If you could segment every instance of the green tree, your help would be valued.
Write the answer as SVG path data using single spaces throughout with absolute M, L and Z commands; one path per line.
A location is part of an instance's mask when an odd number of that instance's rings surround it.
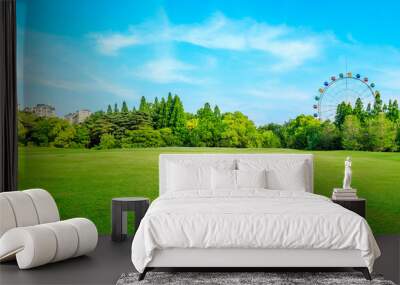
M 169 125 L 172 130 L 174 131 L 178 131 L 185 127 L 186 123 L 186 121 L 184 109 L 183 105 L 180 99 L 176 94 L 173 99 L 173 104 L 171 109 L 172 109 L 169 121 Z
M 55 139 L 53 144 L 55 147 L 62 148 L 69 148 L 75 146 L 74 141 L 74 139 L 76 135 L 76 131 L 74 127 L 72 126 L 68 126 L 68 127 L 63 129 L 59 132 L 58 133 Z
M 112 112 L 112 108 L 111 105 L 108 105 L 107 110 L 107 114 L 112 114 L 113 110 Z
M 129 111 L 127 104 L 124 100 L 122 105 L 121 112 L 124 113 L 128 113 Z
M 372 110 L 371 103 L 369 103 L 367 104 L 366 113 L 367 117 L 370 117 L 371 115 Z
M 243 148 L 250 147 L 257 147 L 261 146 L 261 139 L 257 131 L 255 124 L 250 120 L 242 113 L 237 111 L 233 113 L 226 113 L 223 117 L 223 121 L 225 128 L 222 134 L 222 146 Z
M 294 119 L 285 124 L 284 130 L 284 134 L 285 140 L 287 147 L 291 148 L 300 149 L 314 149 L 321 134 L 321 122 L 317 119 L 312 116 L 307 116 L 303 114 L 298 116 Z
M 383 104 L 382 112 L 387 113 L 388 109 L 388 105 L 385 104 L 387 103 Z
M 164 140 L 163 140 L 159 131 L 148 128 L 149 129 L 134 130 L 130 130 L 126 131 L 126 135 L 124 137 L 121 142 L 121 144 L 123 148 L 143 147 L 157 147 L 164 146 Z
M 139 108 L 139 112 L 147 113 L 150 114 L 150 108 L 148 102 L 147 102 L 145 97 L 143 96 L 142 95 L 140 102 Z
M 397 123 L 397 134 L 396 138 L 397 150 L 400 150 L 400 123 Z
M 380 93 L 377 91 L 376 90 L 375 97 L 372 111 L 371 112 L 372 116 L 376 116 L 383 112 L 383 102 L 381 98 Z
M 158 129 L 160 128 L 160 124 L 161 108 L 161 104 L 158 99 L 159 98 L 155 97 L 151 112 L 151 115 L 153 128 Z
M 342 129 L 342 145 L 344 149 L 349 150 L 359 150 L 363 149 L 363 129 L 361 125 L 360 118 L 355 115 L 350 115 L 348 116 L 347 116 L 343 124 Z
M 389 100 L 389 103 L 387 113 L 387 118 L 393 122 L 398 122 L 400 119 L 400 112 L 398 104 L 398 101 L 396 100 L 393 101 Z
M 395 124 L 391 120 L 387 119 L 384 113 L 379 113 L 376 117 L 372 118 L 367 121 L 366 132 L 367 137 L 366 138 L 366 145 L 368 150 L 375 151 L 393 151 L 397 150 L 396 138 L 397 132 L 397 128 Z
M 115 137 L 111 134 L 106 133 L 101 135 L 100 140 L 99 149 L 111 149 L 116 147 L 117 145 Z
M 261 146 L 261 147 L 266 148 L 277 148 L 281 147 L 280 139 L 279 138 L 273 131 L 269 130 L 267 130 L 260 132 Z
M 166 103 L 166 102 L 164 98 L 162 98 L 160 104 L 158 120 L 156 124 L 157 127 L 155 128 L 159 129 L 167 127 L 167 113 L 166 108 L 167 110 Z
M 18 114 L 18 133 L 19 143 L 23 144 L 24 145 L 30 144 L 34 144 L 33 139 L 32 137 L 34 128 L 36 128 L 36 124 L 38 123 L 39 117 L 32 113 L 28 112 L 19 111 Z
M 195 117 L 188 121 L 186 125 L 188 130 L 187 136 L 190 145 L 195 146 L 207 146 L 211 147 L 220 146 L 221 142 L 221 138 L 225 127 L 218 107 L 213 110 L 209 103 L 205 103 L 203 107 L 198 110 Z
M 173 98 L 171 93 L 169 91 L 168 96 L 166 101 L 165 110 L 165 114 L 164 123 L 165 121 L 164 127 L 170 127 L 169 122 L 170 124 L 170 119 L 172 111 L 173 105 Z
M 353 110 L 353 115 L 355 115 L 360 121 L 361 122 L 365 122 L 366 117 L 366 113 L 365 112 L 363 103 L 361 99 L 359 98 L 358 97 L 355 103 L 355 106 Z
M 220 118 L 222 119 L 221 111 L 220 110 L 218 106 L 216 105 L 215 104 L 214 111 L 214 115 L 216 118 Z
M 347 115 L 351 115 L 353 112 L 352 108 L 350 104 L 345 102 L 341 102 L 337 107 L 335 118 L 335 125 L 340 129 Z
M 174 134 L 170 128 L 162 128 L 164 129 L 160 129 L 159 132 L 163 141 L 164 142 L 160 145 L 171 146 L 177 146 L 181 145 L 182 141 L 178 136 Z
M 316 124 L 306 128 L 307 132 L 307 149 L 314 150 L 336 150 L 341 148 L 341 139 L 340 132 L 335 124 L 334 124 L 329 121 L 325 121 L 319 126 Z
M 189 141 L 192 146 L 213 146 L 213 126 L 214 116 L 213 112 L 209 103 L 205 103 L 203 107 L 198 110 L 196 114 L 196 118 L 197 118 L 195 127 L 191 129 L 191 131 L 189 134 Z
M 112 132 L 113 127 L 113 123 L 111 122 L 112 118 L 116 115 L 116 113 L 110 114 L 112 115 L 104 114 L 104 112 L 94 112 L 82 125 L 88 129 L 90 139 L 89 146 L 90 147 L 98 146 L 100 144 L 100 140 L 102 135 L 105 134 Z
M 20 118 L 18 118 L 17 126 L 18 138 L 18 142 L 23 145 L 26 145 L 26 136 L 28 131 L 23 124 Z
M 48 146 L 53 143 L 55 139 L 59 134 L 61 132 L 67 129 L 70 125 L 66 120 L 55 117 L 48 118 L 40 117 L 35 120 L 31 130 L 29 134 L 31 142 L 38 146 Z
M 279 138 L 281 147 L 286 147 L 286 145 L 284 133 L 284 126 L 280 124 L 274 123 L 269 123 L 269 124 L 258 127 L 258 131 L 261 132 L 269 130 L 271 131 Z
M 76 147 L 89 147 L 90 141 L 90 137 L 89 130 L 83 125 L 76 125 L 75 128 L 75 136 L 73 140 Z
M 114 106 L 114 113 L 119 113 L 119 111 L 117 103 L 115 103 Z

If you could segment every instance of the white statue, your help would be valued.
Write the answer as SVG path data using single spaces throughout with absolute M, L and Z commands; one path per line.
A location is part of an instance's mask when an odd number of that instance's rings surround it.
M 343 184 L 343 189 L 352 189 L 351 186 L 352 173 L 351 166 L 352 162 L 350 157 L 347 157 L 345 163 L 345 168 Z

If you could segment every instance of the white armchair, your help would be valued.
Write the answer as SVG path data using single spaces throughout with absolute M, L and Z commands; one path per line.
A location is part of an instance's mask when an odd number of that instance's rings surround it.
M 20 269 L 26 269 L 83 255 L 95 249 L 98 239 L 98 235 L 96 227 L 90 220 L 83 218 L 77 218 L 61 221 L 60 220 L 58 209 L 53 197 L 46 191 L 42 189 L 31 189 L 31 190 L 7 192 L 0 193 L 0 262 L 9 260 L 16 259 Z

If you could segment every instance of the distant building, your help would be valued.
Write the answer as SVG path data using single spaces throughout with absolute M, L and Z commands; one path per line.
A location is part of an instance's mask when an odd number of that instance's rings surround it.
M 65 119 L 71 124 L 73 124 L 73 118 L 75 113 L 70 113 L 66 115 L 65 114 L 64 119 Z
M 84 110 L 79 110 L 73 113 L 70 113 L 64 116 L 64 118 L 70 122 L 72 124 L 78 124 L 83 122 L 91 115 L 91 111 L 86 109 L 82 109 Z
M 28 107 L 24 108 L 24 111 L 33 113 L 40 117 L 54 117 L 56 116 L 55 111 L 55 107 L 45 104 L 37 104 L 36 106 L 32 107 Z

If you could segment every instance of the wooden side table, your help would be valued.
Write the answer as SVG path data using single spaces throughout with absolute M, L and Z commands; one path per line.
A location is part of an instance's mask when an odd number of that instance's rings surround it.
M 150 200 L 148 198 L 138 197 L 125 197 L 121 198 L 112 198 L 112 241 L 124 241 L 127 237 L 127 211 L 134 211 L 135 215 L 135 233 L 138 228 L 140 223 L 146 212 L 150 204 Z
M 342 206 L 343 207 L 356 213 L 364 218 L 366 217 L 366 199 L 360 198 L 355 198 L 357 199 L 345 200 L 340 200 L 332 199 L 333 202 Z

